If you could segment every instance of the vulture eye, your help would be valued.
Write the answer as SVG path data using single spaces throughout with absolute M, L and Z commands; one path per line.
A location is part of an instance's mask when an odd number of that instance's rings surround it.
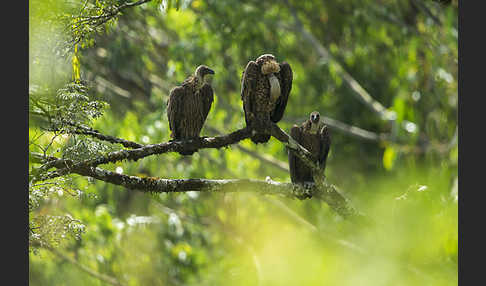
M 215 73 L 212 69 L 208 68 L 206 70 L 207 75 L 208 74 L 215 74 Z

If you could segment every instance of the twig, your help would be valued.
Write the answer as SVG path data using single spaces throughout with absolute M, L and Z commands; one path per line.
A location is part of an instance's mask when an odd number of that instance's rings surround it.
M 263 162 L 275 167 L 285 172 L 289 172 L 288 164 L 273 157 L 265 154 L 260 154 L 238 144 L 236 148 L 240 149 L 241 151 Z M 206 126 L 205 128 L 220 135 L 222 134 L 219 130 L 215 128 L 210 126 Z
M 77 125 L 73 123 L 68 122 L 65 124 L 67 124 L 74 127 L 76 129 L 71 133 L 82 135 L 88 135 L 107 142 L 120 144 L 128 148 L 141 148 L 147 145 L 145 145 L 113 136 L 107 135 L 102 134 L 100 131 L 90 128 L 82 126 Z M 60 131 L 57 129 L 53 129 L 50 131 Z
M 120 6 L 110 7 L 110 9 L 103 9 L 107 12 L 101 15 L 91 16 L 80 16 L 77 21 L 72 25 L 74 25 L 73 32 L 78 32 L 82 24 L 91 24 L 94 29 L 104 24 L 118 16 L 123 10 L 127 8 L 142 5 L 153 0 L 142 0 L 134 2 L 128 2 L 121 5 Z M 85 37 L 84 33 L 79 36 L 71 40 L 73 47 L 81 41 Z M 84 8 L 80 11 L 84 10 Z
M 58 250 L 50 246 L 46 245 L 41 245 L 41 247 L 51 252 L 57 256 L 71 263 L 76 266 L 81 270 L 87 273 L 93 277 L 98 279 L 109 284 L 117 286 L 123 286 L 126 284 L 123 284 L 115 278 L 109 276 L 104 274 L 99 273 L 92 269 L 80 263 L 76 260 L 64 254 Z
M 303 226 L 309 230 L 309 231 L 334 244 L 352 251 L 363 255 L 368 253 L 365 249 L 347 240 L 339 239 L 329 235 L 329 233 L 323 234 L 322 229 L 320 230 L 313 224 L 308 221 L 302 217 L 278 199 L 269 197 L 263 197 L 262 199 L 270 203 L 278 208 L 289 217 L 299 224 Z
M 260 154 L 240 145 L 236 145 L 236 148 L 240 149 L 243 152 L 261 161 L 277 168 L 285 172 L 289 172 L 288 164 L 265 154 Z
M 415 0 L 411 0 L 417 7 L 434 21 L 437 25 L 442 26 L 442 23 L 438 17 L 432 13 L 428 7 L 421 1 Z
M 372 98 L 370 94 L 356 81 L 328 51 L 307 29 L 305 29 L 296 12 L 288 0 L 284 0 L 294 20 L 295 28 L 316 50 L 320 57 L 327 60 L 332 60 L 336 67 L 336 70 L 350 87 L 354 91 L 354 95 L 362 102 L 373 111 L 379 115 L 383 120 L 393 121 L 397 118 L 395 112 L 387 110 L 381 103 Z
M 390 134 L 384 133 L 378 133 L 366 130 L 359 127 L 353 125 L 347 124 L 336 119 L 320 115 L 323 122 L 331 128 L 337 131 L 340 131 L 353 137 L 369 141 L 381 142 L 382 141 L 391 141 L 391 137 Z M 293 124 L 297 124 L 297 122 L 303 122 L 308 119 L 306 116 L 301 118 L 296 118 L 291 120 L 290 118 L 284 119 L 285 122 Z

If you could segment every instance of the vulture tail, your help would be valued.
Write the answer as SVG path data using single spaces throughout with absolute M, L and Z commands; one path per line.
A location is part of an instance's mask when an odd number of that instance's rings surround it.
M 268 142 L 271 136 L 270 134 L 257 133 L 251 137 L 251 141 L 255 143 L 256 144 L 260 143 L 264 143 Z
M 197 149 L 190 149 L 189 150 L 185 150 L 178 152 L 180 155 L 192 155 L 197 151 L 199 150 Z M 181 138 L 174 138 L 170 140 L 169 141 L 169 142 L 173 141 L 184 140 Z
M 192 155 L 198 150 L 187 150 L 179 152 L 179 154 L 184 155 Z

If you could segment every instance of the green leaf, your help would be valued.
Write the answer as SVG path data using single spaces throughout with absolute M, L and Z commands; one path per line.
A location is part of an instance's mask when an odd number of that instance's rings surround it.
M 78 82 L 81 80 L 80 73 L 80 63 L 78 55 L 78 45 L 75 45 L 75 48 L 74 53 L 72 59 L 72 79 L 74 82 Z
M 383 156 L 383 166 L 384 166 L 386 170 L 390 170 L 393 168 L 394 162 L 396 158 L 396 152 L 394 148 L 390 146 L 387 146 L 385 150 Z

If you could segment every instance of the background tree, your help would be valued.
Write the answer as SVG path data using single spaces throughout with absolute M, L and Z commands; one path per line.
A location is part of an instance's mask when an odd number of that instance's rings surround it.
M 29 1 L 29 181 L 30 282 L 34 285 L 57 285 L 68 281 L 72 285 L 250 285 L 343 284 L 378 285 L 457 284 L 457 2 L 403 0 L 357 1 L 83 1 L 73 3 L 51 0 Z M 54 177 L 58 170 L 50 158 L 61 158 L 67 167 L 123 149 L 133 150 L 144 145 L 169 141 L 166 105 L 170 88 L 181 83 L 199 64 L 205 64 L 217 71 L 213 83 L 215 101 L 201 134 L 207 136 L 223 135 L 245 127 L 240 91 L 241 74 L 248 61 L 264 53 L 271 53 L 291 64 L 295 79 L 284 116 L 278 124 L 285 131 L 305 120 L 312 110 L 318 110 L 334 136 L 325 174 L 353 204 L 374 219 L 377 225 L 357 225 L 339 216 L 333 208 L 317 199 L 302 200 L 244 192 L 222 194 L 197 192 L 149 194 L 101 181 L 76 174 Z M 201 149 L 188 159 L 173 152 L 132 161 L 119 161 L 99 167 L 114 174 L 151 178 L 180 179 L 192 178 L 265 180 L 267 176 L 280 183 L 290 182 L 285 145 L 273 138 L 266 144 L 257 146 L 247 139 L 229 147 Z

